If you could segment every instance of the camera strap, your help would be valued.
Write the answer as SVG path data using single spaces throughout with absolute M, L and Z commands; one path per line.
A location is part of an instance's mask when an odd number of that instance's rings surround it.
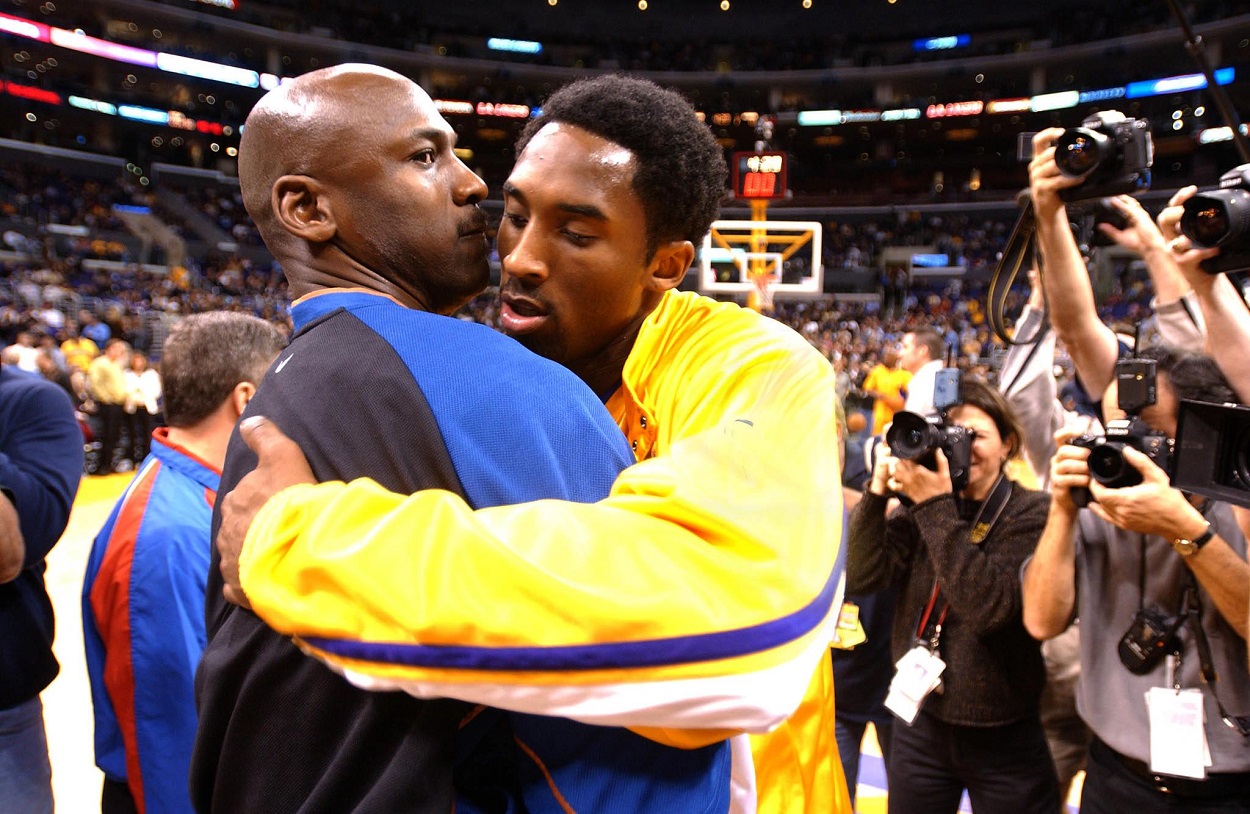
M 973 517 L 970 533 L 970 541 L 977 546 L 985 540 L 1004 511 L 1009 500 L 1012 491 L 1011 482 L 1001 471 L 994 486 Z M 964 504 L 961 498 L 959 509 L 960 516 L 965 518 Z
M 940 592 L 939 583 L 935 580 L 932 592 L 926 608 L 922 614 L 917 627 L 916 640 L 919 644 L 926 646 L 930 653 L 935 653 L 938 648 L 943 623 L 949 609 L 949 603 L 943 602 L 936 621 L 931 622 L 933 612 L 937 604 Z
M 973 544 L 978 544 L 984 541 L 1004 511 L 1012 491 L 1011 481 L 1001 473 L 989 495 L 982 503 L 973 521 L 970 539 Z M 949 609 L 949 602 L 942 601 L 936 620 L 932 618 L 940 596 L 940 584 L 935 580 L 929 601 L 918 622 L 916 634 L 917 642 L 927 647 L 932 654 L 937 652 L 943 625 Z M 961 517 L 963 506 L 960 502 Z
M 1011 288 L 1021 269 L 1034 255 L 1036 225 L 1031 198 L 1025 205 L 1012 230 L 993 272 L 987 297 L 987 320 L 993 332 L 1007 345 L 1023 345 L 1035 343 L 1043 334 L 1040 326 L 1029 339 L 1013 337 L 1007 329 L 1004 319 L 1004 311 Z M 1047 325 L 1048 307 L 1043 315 L 1043 326 Z
M 1191 626 L 1200 662 L 1201 675 L 1204 681 L 1211 689 L 1221 719 L 1224 724 L 1246 738 L 1250 738 L 1250 716 L 1239 716 L 1231 715 L 1227 712 L 1220 699 L 1216 684 L 1218 676 L 1214 667 L 1210 646 L 1202 625 L 1202 607 L 1199 597 L 1197 582 L 1192 572 L 1189 572 L 1185 598 L 1185 605 L 1182 610 Z

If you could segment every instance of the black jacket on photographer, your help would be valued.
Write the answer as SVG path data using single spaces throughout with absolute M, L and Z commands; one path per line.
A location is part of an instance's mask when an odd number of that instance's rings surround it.
M 1046 521 L 1050 496 L 1012 483 L 1007 505 L 983 542 L 975 545 L 970 538 L 977 505 L 965 505 L 961 516 L 958 499 L 947 493 L 885 515 L 888 498 L 868 492 L 851 513 L 848 535 L 848 593 L 872 592 L 892 585 L 898 588 L 891 647 L 896 661 L 914 646 L 918 626 L 931 597 L 935 579 L 942 590 L 937 604 L 949 603 L 940 636 L 939 653 L 947 665 L 942 677 L 944 691 L 930 694 L 921 709 L 945 723 L 974 726 L 997 726 L 1037 715 L 1045 674 L 1039 643 L 1028 634 L 1022 623 L 1022 590 L 1019 578 L 1020 565 L 1032 554 Z

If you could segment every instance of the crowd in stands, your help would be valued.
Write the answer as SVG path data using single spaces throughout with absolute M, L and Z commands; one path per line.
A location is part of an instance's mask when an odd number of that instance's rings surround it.
M 37 164 L 6 162 L 0 169 L 0 187 L 4 193 L 0 198 L 0 217 L 36 220 L 43 222 L 85 227 L 94 231 L 124 231 L 125 227 L 114 210 L 115 204 L 130 205 L 137 203 L 138 187 L 115 178 L 105 180 L 74 177 L 61 171 Z
M 22 354 L 23 365 L 68 385 L 77 403 L 89 417 L 95 407 L 84 374 L 90 357 L 69 365 L 61 345 L 89 336 L 98 353 L 111 338 L 122 339 L 130 350 L 159 362 L 161 341 L 171 324 L 184 314 L 223 309 L 253 313 L 290 331 L 285 280 L 276 264 L 258 263 L 229 254 L 191 260 L 167 273 L 145 270 L 134 262 L 125 245 L 103 235 L 124 228 L 111 208 L 116 203 L 151 205 L 157 201 L 150 189 L 81 179 L 35 165 L 15 165 L 0 171 L 0 180 L 7 188 L 0 200 L 0 213 L 18 222 L 83 226 L 88 233 L 71 237 L 12 240 L 10 246 L 40 259 L 5 264 L 0 282 L 0 342 Z M 991 376 L 1005 349 L 987 328 L 984 284 L 911 278 L 901 269 L 882 269 L 882 252 L 888 248 L 907 247 L 947 254 L 950 265 L 984 271 L 994 263 L 1010 232 L 1012 213 L 938 213 L 902 209 L 883 215 L 827 219 L 822 262 L 831 274 L 845 268 L 877 268 L 884 301 L 851 302 L 830 298 L 808 301 L 778 301 L 775 317 L 799 331 L 838 368 L 842 391 L 852 409 L 871 409 L 871 400 L 861 393 L 863 380 L 891 346 L 916 325 L 928 323 L 939 329 L 952 356 L 963 369 Z M 176 191 L 244 246 L 260 243 L 256 230 L 244 211 L 236 188 L 196 187 Z M 1133 322 L 1148 316 L 1149 289 L 1143 276 L 1124 272 L 1102 305 L 1105 319 Z M 462 309 L 459 316 L 498 328 L 497 292 L 492 288 Z M 160 206 L 157 214 L 184 235 L 188 228 Z M 1024 297 L 1014 293 L 1007 303 L 1011 314 L 1019 310 Z M 87 261 L 100 258 L 125 261 L 125 266 L 104 266 Z
M 392 4 L 317 2 L 310 4 L 293 0 L 274 0 L 265 4 L 248 4 L 226 11 L 195 3 L 196 11 L 245 21 L 268 28 L 415 51 L 436 51 L 440 54 L 580 68 L 608 68 L 633 71 L 716 71 L 731 66 L 736 72 L 817 69 L 845 65 L 872 66 L 930 60 L 944 55 L 891 47 L 901 39 L 897 34 L 866 38 L 831 35 L 769 39 L 747 34 L 725 43 L 709 37 L 698 43 L 687 37 L 677 44 L 654 37 L 606 38 L 596 41 L 584 32 L 566 43 L 560 38 L 525 32 L 523 21 L 518 37 L 543 40 L 547 47 L 537 56 L 486 50 L 485 38 L 501 34 L 495 25 L 483 24 L 455 27 L 446 20 L 432 21 L 421 6 L 406 8 Z M 1156 30 L 1175 24 L 1165 4 L 1158 4 L 1131 15 L 1100 7 L 1062 7 L 1040 18 L 1027 33 L 1017 32 L 1017 39 L 992 34 L 976 39 L 957 56 L 994 56 L 1027 48 L 1031 40 L 1058 46 L 1095 41 Z M 1184 5 L 1189 20 L 1202 22 L 1224 19 L 1239 10 L 1230 0 L 1192 0 Z M 261 51 L 251 55 L 231 50 L 223 61 L 266 71 Z M 191 56 L 206 56 L 184 43 L 178 46 Z
M 885 248 L 914 246 L 949 256 L 949 265 L 976 269 L 992 265 L 1005 245 L 1012 226 L 1010 215 L 984 216 L 965 214 L 929 214 L 901 207 L 888 218 L 863 220 L 852 222 L 833 220 L 826 223 L 823 247 L 823 263 L 830 268 L 877 267 L 879 254 Z
M 181 194 L 216 226 L 241 245 L 258 246 L 264 245 L 258 231 L 248 216 L 244 207 L 241 194 L 238 190 L 218 187 L 202 187 L 180 190 Z

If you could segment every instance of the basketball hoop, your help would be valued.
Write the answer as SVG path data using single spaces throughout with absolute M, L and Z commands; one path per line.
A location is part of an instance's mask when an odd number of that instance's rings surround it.
M 774 284 L 778 279 L 778 275 L 770 270 L 766 270 L 758 273 L 754 272 L 750 273 L 752 288 L 748 293 L 747 307 L 760 313 L 769 314 L 774 311 Z

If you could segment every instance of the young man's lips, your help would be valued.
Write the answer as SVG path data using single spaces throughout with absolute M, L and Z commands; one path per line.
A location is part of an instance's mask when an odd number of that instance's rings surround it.
M 547 313 L 530 301 L 522 300 L 506 300 L 501 303 L 500 314 L 500 322 L 505 331 L 512 333 L 523 333 L 533 330 L 547 318 Z

